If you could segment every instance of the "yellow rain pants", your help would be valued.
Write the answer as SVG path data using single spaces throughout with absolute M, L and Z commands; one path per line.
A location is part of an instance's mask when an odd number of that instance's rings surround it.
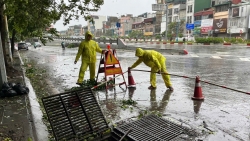
M 92 40 L 83 40 L 80 44 L 78 50 L 78 52 L 76 56 L 75 61 L 78 61 L 81 56 L 82 62 L 81 67 L 79 72 L 79 76 L 77 82 L 78 83 L 82 83 L 84 78 L 85 72 L 89 66 L 90 74 L 90 79 L 94 80 L 95 78 L 95 72 L 96 56 L 96 52 L 102 53 L 102 49 L 99 47 L 98 43 Z M 87 35 L 89 35 L 93 36 L 88 30 L 85 34 L 85 39 L 87 39 Z

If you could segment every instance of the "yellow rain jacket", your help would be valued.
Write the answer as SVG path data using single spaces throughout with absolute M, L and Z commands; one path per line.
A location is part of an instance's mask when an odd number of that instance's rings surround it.
M 139 57 L 137 61 L 130 67 L 131 69 L 136 67 L 137 66 L 141 63 L 143 62 L 146 65 L 151 68 L 150 79 L 151 86 L 156 87 L 156 73 L 154 73 L 159 71 L 167 73 L 166 64 L 166 58 L 160 53 L 156 51 L 152 50 L 144 50 L 140 48 L 137 48 L 136 51 L 135 56 Z M 171 82 L 170 81 L 170 76 L 168 75 L 162 74 L 162 77 L 164 81 L 166 87 L 168 87 L 172 86 Z
M 91 32 L 88 31 L 85 33 L 85 40 L 81 42 L 79 47 L 78 52 L 76 56 L 75 61 L 78 61 L 81 55 L 82 59 L 82 62 L 91 63 L 95 63 L 96 61 L 96 52 L 97 52 L 101 53 L 102 51 L 103 50 L 99 47 L 98 43 L 92 40 L 88 41 L 86 39 L 87 39 L 87 35 L 91 35 L 93 38 L 93 34 L 92 36 Z
M 152 50 L 144 50 L 140 48 L 137 48 L 136 51 L 135 56 L 139 57 L 139 58 L 131 67 L 131 68 L 135 68 L 137 66 L 142 62 L 146 65 L 151 68 L 155 68 L 157 70 L 161 70 L 160 60 L 165 62 L 166 58 L 163 55 L 156 51 Z
M 79 47 L 78 52 L 75 59 L 76 63 L 79 59 L 81 55 L 82 61 L 81 67 L 80 69 L 78 78 L 77 83 L 82 83 L 84 78 L 85 72 L 89 66 L 90 74 L 90 79 L 93 80 L 95 79 L 96 56 L 96 52 L 102 53 L 102 50 L 96 42 L 92 40 L 87 40 L 87 36 L 90 35 L 91 35 L 93 39 L 93 34 L 92 36 L 91 32 L 87 31 L 85 34 L 85 40 L 80 43 Z

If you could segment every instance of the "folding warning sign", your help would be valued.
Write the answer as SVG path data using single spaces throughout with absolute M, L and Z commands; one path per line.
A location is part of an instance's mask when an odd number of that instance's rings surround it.
M 122 69 L 119 60 L 117 59 L 116 50 L 113 50 L 109 48 L 106 53 L 101 55 L 101 57 L 98 71 L 96 79 L 97 83 L 98 81 L 98 77 L 100 73 L 104 73 L 104 81 L 105 81 L 109 80 L 106 78 L 110 75 L 114 75 L 113 76 L 112 80 L 114 81 L 115 84 L 115 78 L 119 76 L 117 75 L 121 75 L 123 78 L 123 82 L 118 84 L 120 85 L 125 84 L 127 88 L 126 82 L 122 71 Z M 107 82 L 106 84 L 106 89 L 107 87 Z

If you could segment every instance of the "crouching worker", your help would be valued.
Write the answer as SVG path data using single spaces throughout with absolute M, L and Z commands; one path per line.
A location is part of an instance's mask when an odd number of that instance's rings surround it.
M 101 53 L 105 53 L 105 50 L 103 50 L 99 47 L 98 43 L 93 40 L 92 41 L 93 35 L 92 36 L 91 32 L 87 31 L 85 34 L 85 40 L 84 40 L 80 43 L 76 57 L 74 63 L 76 64 L 80 57 L 81 55 L 82 62 L 79 73 L 78 79 L 76 84 L 81 85 L 83 82 L 84 76 L 87 69 L 89 66 L 90 74 L 90 80 L 95 80 L 95 76 L 96 62 L 96 52 Z
M 160 53 L 156 51 L 152 50 L 144 50 L 140 48 L 137 48 L 135 54 L 135 56 L 139 57 L 137 61 L 129 68 L 132 69 L 139 65 L 139 64 L 143 62 L 146 65 L 151 68 L 150 79 L 151 86 L 147 87 L 150 89 L 156 89 L 156 72 L 161 73 L 166 87 L 169 88 L 170 91 L 172 91 L 174 90 L 170 81 L 170 76 L 162 73 L 165 73 L 167 73 L 166 64 L 166 58 Z

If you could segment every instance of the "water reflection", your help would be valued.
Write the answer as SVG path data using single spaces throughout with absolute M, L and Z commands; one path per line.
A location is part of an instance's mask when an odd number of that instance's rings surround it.
M 152 111 L 159 111 L 160 113 L 164 113 L 165 110 L 167 105 L 169 102 L 170 97 L 172 93 L 172 91 L 168 90 L 166 90 L 163 96 L 161 101 L 157 102 L 156 99 L 156 90 L 151 90 L 150 93 L 150 102 L 151 106 L 149 110 Z
M 195 114 L 198 114 L 200 110 L 201 105 L 203 101 L 199 100 L 193 100 L 194 110 Z
M 134 87 L 130 87 L 128 88 L 129 92 L 128 90 L 129 99 L 133 99 L 132 98 L 134 94 L 134 91 L 137 89 Z
M 203 101 L 201 100 L 193 100 L 194 116 L 194 119 L 197 120 L 199 119 L 199 113 L 201 105 Z

